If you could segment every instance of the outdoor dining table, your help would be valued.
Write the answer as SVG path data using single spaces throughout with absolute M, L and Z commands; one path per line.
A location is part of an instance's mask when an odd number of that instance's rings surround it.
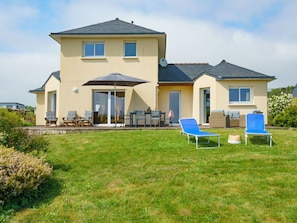
M 165 123 L 166 117 L 166 113 L 161 111 L 160 112 L 160 120 L 161 124 L 160 122 L 161 125 L 159 126 L 165 127 L 166 125 L 166 121 Z M 136 111 L 132 111 L 131 113 L 130 111 L 130 125 L 131 127 L 136 126 L 134 123 L 134 122 L 136 115 Z M 148 117 L 150 121 L 151 116 L 151 112 L 147 111 L 145 113 L 145 117 Z

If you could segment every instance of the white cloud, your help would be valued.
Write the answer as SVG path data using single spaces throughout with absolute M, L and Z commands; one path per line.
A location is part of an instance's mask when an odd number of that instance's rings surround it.
M 185 0 L 181 2 L 173 2 L 169 0 L 160 1 L 156 0 L 148 1 L 129 0 L 125 1 L 113 0 L 104 0 L 100 1 L 90 0 L 81 1 L 77 0 L 64 1 L 60 0 L 54 0 L 49 3 L 43 1 L 33 6 L 24 1 L 18 6 L 0 3 L 0 27 L 2 35 L 0 37 L 0 58 L 1 62 L 0 73 L 1 78 L 0 87 L 0 101 L 15 101 L 31 105 L 35 103 L 35 96 L 26 92 L 42 85 L 50 73 L 59 69 L 59 45 L 47 35 L 52 32 L 57 32 L 111 20 L 117 17 L 128 22 L 133 20 L 135 24 L 158 31 L 167 33 L 167 51 L 166 55 L 168 62 L 208 62 L 212 65 L 216 65 L 224 59 L 231 63 L 251 69 L 269 75 L 277 76 L 278 80 L 270 82 L 269 87 L 282 87 L 295 84 L 297 81 L 296 77 L 297 65 L 295 61 L 297 57 L 297 31 L 294 24 L 297 19 L 297 2 L 293 0 L 274 0 L 270 1 L 262 0 L 243 0 L 239 1 L 231 0 L 218 1 L 214 0 L 207 1 L 201 0 Z
M 0 86 L 0 101 L 12 102 L 16 102 L 23 103 L 27 105 L 35 106 L 36 96 L 27 92 L 30 90 L 35 89 L 42 86 L 50 74 L 50 73 L 54 71 L 59 70 L 59 57 L 55 54 L 45 54 L 27 53 L 20 54 L 10 53 L 0 54 L 0 59 L 2 66 L 0 66 L 0 75 L 1 79 Z

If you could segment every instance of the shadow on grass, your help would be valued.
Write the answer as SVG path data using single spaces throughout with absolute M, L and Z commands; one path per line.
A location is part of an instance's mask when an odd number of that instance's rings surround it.
M 248 138 L 249 141 L 248 140 L 248 144 L 249 142 L 250 141 L 251 144 L 256 145 L 269 145 L 269 137 L 265 136 L 249 136 Z M 272 140 L 272 145 L 274 145 L 274 143 Z
M 202 148 L 200 149 L 206 148 L 204 149 L 211 148 L 219 148 L 218 145 L 218 141 L 216 140 L 210 139 L 209 141 L 207 137 L 201 137 L 200 139 L 199 137 L 198 145 L 198 149 L 199 149 Z M 195 145 L 196 145 L 196 141 L 195 138 L 191 137 L 190 142 L 191 143 Z M 220 146 L 222 146 L 222 143 L 220 143 Z M 187 144 L 187 141 L 186 142 Z

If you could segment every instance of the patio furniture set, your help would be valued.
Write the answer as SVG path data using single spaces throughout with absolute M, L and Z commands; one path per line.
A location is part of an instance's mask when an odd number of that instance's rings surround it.
M 135 110 L 125 117 L 127 121 L 129 118 L 129 124 L 131 127 L 136 126 L 134 127 L 139 127 L 140 125 L 146 127 L 148 123 L 146 122 L 149 122 L 149 126 L 152 127 L 152 126 L 165 127 L 166 125 L 166 113 L 158 110 L 154 111 Z M 63 126 L 76 127 L 93 126 L 94 122 L 94 116 L 92 111 L 85 111 L 85 113 L 84 117 L 82 117 L 78 116 L 76 111 L 69 111 L 67 117 L 63 117 Z M 46 112 L 46 118 L 45 116 L 46 125 L 49 126 L 56 126 L 58 118 L 56 117 L 55 112 Z M 123 121 L 118 123 L 123 125 L 125 121 L 124 119 Z
M 136 110 L 132 112 L 130 112 L 129 118 L 131 128 L 133 126 L 137 127 L 139 126 L 139 122 L 140 120 L 145 128 L 147 124 L 147 120 L 149 120 L 149 123 L 150 127 L 153 125 L 161 127 L 165 127 L 166 123 L 166 113 L 158 110 L 147 111 L 141 110 Z
M 237 127 L 246 127 L 246 115 L 244 114 L 240 114 L 240 111 L 230 111 L 218 110 L 214 110 L 210 113 L 209 120 L 209 126 L 212 128 L 227 128 L 232 127 L 230 128 Z M 255 110 L 251 113 L 258 114 L 262 114 L 262 112 L 258 110 Z
M 82 117 L 78 116 L 76 111 L 69 111 L 67 117 L 63 117 L 63 125 L 66 126 L 71 127 L 69 126 L 75 127 L 93 126 L 93 115 L 91 111 L 85 111 L 84 117 Z M 55 116 L 55 112 L 51 111 L 52 112 L 46 112 L 46 118 L 45 116 L 46 125 L 49 126 L 56 126 L 58 118 Z

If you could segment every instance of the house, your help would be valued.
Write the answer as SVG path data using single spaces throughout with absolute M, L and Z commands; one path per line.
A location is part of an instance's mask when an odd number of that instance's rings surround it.
M 20 103 L 14 102 L 0 102 L 0 108 L 7 108 L 15 110 L 23 110 L 25 109 L 25 105 Z
M 260 110 L 267 115 L 267 83 L 276 77 L 263 74 L 223 61 L 215 66 L 206 63 L 168 64 L 166 60 L 166 33 L 152 30 L 117 19 L 85 27 L 49 34 L 60 46 L 60 70 L 52 73 L 42 86 L 29 92 L 36 94 L 36 125 L 44 125 L 44 119 L 46 111 L 55 111 L 61 125 L 62 118 L 67 116 L 67 111 L 76 111 L 81 117 L 87 109 L 94 112 L 94 123 L 100 125 L 110 125 L 114 123 L 115 100 L 113 86 L 82 86 L 89 80 L 115 72 L 146 80 L 149 82 L 132 87 L 125 87 L 117 86 L 116 96 L 117 108 L 122 119 L 133 110 L 145 110 L 149 108 L 163 111 L 167 114 L 172 109 L 174 116 L 171 121 L 177 124 L 180 117 L 195 117 L 200 124 L 208 123 L 209 112 L 216 109 L 237 110 L 244 114 L 257 110 Z

